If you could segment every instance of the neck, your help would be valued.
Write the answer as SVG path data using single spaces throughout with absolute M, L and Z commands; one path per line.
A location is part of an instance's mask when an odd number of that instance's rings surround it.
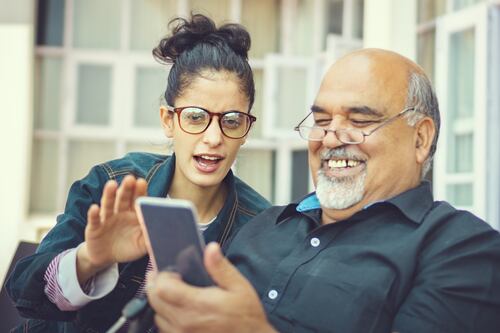
M 190 183 L 177 181 L 175 175 L 168 193 L 171 198 L 190 200 L 195 206 L 198 214 L 199 222 L 203 224 L 209 222 L 217 215 L 224 205 L 227 195 L 227 187 L 223 182 L 214 186 L 207 187 L 203 187 Z

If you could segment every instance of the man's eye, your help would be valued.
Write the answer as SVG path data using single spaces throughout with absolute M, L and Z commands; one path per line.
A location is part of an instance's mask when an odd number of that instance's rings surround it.
M 351 123 L 356 126 L 367 126 L 373 124 L 378 122 L 375 120 L 362 120 L 350 119 Z
M 315 126 L 319 126 L 324 127 L 322 126 L 327 126 L 331 123 L 331 119 L 317 119 L 314 124 Z

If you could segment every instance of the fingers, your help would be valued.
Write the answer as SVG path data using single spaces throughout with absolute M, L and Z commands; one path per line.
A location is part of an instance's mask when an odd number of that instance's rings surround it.
M 118 186 L 115 180 L 110 180 L 104 185 L 103 193 L 101 199 L 101 204 L 100 215 L 101 221 L 107 220 L 114 212 L 114 207 L 117 190 Z
M 100 209 L 98 205 L 96 204 L 92 204 L 89 209 L 87 215 L 87 227 L 91 229 L 95 229 L 99 227 L 100 225 L 100 218 L 99 213 L 100 215 Z
M 134 204 L 136 188 L 137 181 L 133 175 L 128 175 L 124 177 L 124 178 L 117 192 L 116 199 L 114 207 L 114 211 L 115 213 L 127 210 L 134 209 Z M 141 185 L 141 189 L 138 191 L 145 191 L 144 186 L 145 185 Z
M 179 305 L 183 305 L 186 299 L 192 300 L 194 296 L 195 298 L 199 288 L 186 284 L 182 279 L 178 273 L 168 272 L 159 272 L 155 276 L 150 278 L 147 285 L 148 297 L 159 302 Z
M 204 262 L 205 266 L 210 276 L 219 287 L 226 290 L 243 290 L 249 288 L 250 286 L 249 282 L 245 278 L 222 254 L 219 244 L 212 242 L 205 247 Z
M 145 179 L 141 178 L 138 178 L 136 182 L 133 200 L 132 204 L 133 206 L 135 201 L 138 197 L 142 196 L 146 196 L 147 194 L 147 183 Z

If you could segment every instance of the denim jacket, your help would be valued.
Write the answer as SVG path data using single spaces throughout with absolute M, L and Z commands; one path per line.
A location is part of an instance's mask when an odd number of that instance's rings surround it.
M 119 182 L 128 174 L 144 178 L 148 183 L 148 195 L 158 197 L 166 197 L 175 169 L 175 155 L 166 156 L 144 153 L 131 153 L 120 159 L 94 166 L 86 177 L 76 182 L 71 186 L 64 213 L 58 216 L 56 225 L 41 242 L 35 254 L 19 261 L 8 279 L 6 286 L 8 292 L 18 310 L 23 317 L 32 318 L 11 332 L 104 332 L 119 318 L 122 307 L 134 296 L 143 281 L 148 260 L 147 256 L 133 262 L 119 264 L 119 276 L 117 285 L 110 293 L 101 299 L 91 302 L 78 311 L 60 311 L 44 294 L 44 274 L 49 264 L 58 254 L 67 249 L 77 247 L 84 239 L 87 211 L 92 203 L 100 203 L 103 186 L 108 180 L 113 179 Z M 229 239 L 248 221 L 258 213 L 270 206 L 269 202 L 229 171 L 224 181 L 228 186 L 228 194 L 225 204 L 215 220 L 204 232 L 205 241 L 217 241 L 225 248 Z

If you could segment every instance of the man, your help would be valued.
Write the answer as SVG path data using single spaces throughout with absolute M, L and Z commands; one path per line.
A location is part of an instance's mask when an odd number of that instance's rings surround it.
M 500 325 L 500 235 L 484 222 L 467 212 L 456 210 L 445 202 L 434 202 L 429 184 L 422 181 L 435 151 L 440 121 L 437 101 L 429 81 L 419 66 L 400 55 L 383 50 L 365 49 L 347 55 L 331 67 L 325 76 L 309 115 L 296 128 L 309 143 L 309 163 L 317 191 L 298 202 L 282 207 L 273 207 L 256 217 L 237 234 L 227 251 L 227 257 L 236 267 L 223 258 L 216 244 L 210 244 L 205 251 L 205 265 L 218 287 L 196 288 L 188 285 L 171 273 L 160 273 L 149 285 L 148 296 L 156 313 L 156 322 L 161 332 L 427 332 L 498 332 Z

